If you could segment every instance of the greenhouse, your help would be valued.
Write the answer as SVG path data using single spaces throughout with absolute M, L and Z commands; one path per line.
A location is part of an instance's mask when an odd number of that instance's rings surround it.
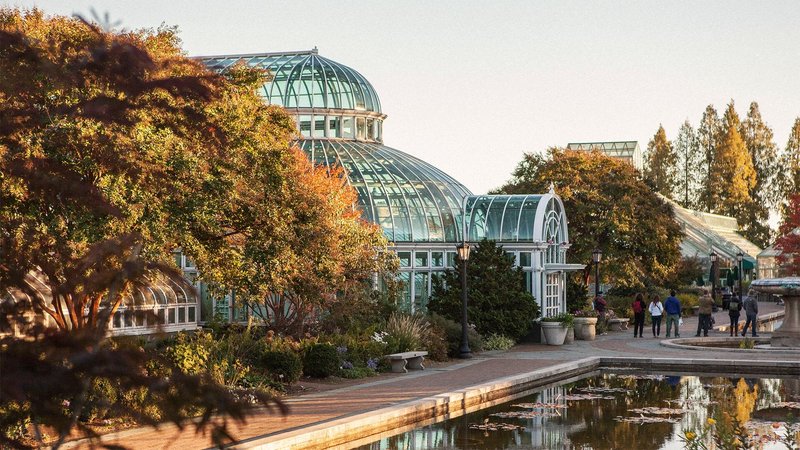
M 237 64 L 243 64 L 268 70 L 273 77 L 258 90 L 265 102 L 286 108 L 294 117 L 298 125 L 299 137 L 298 144 L 314 162 L 328 166 L 341 165 L 346 172 L 349 184 L 358 192 L 358 206 L 366 219 L 379 225 L 397 253 L 401 267 L 400 276 L 405 288 L 402 307 L 410 313 L 426 309 L 433 276 L 455 265 L 456 245 L 464 241 L 475 243 L 485 238 L 497 241 L 525 272 L 527 288 L 538 301 L 545 315 L 554 315 L 565 310 L 565 270 L 583 270 L 583 265 L 566 264 L 565 253 L 569 246 L 566 215 L 560 200 L 552 191 L 542 195 L 476 196 L 455 179 L 425 161 L 383 144 L 383 123 L 387 116 L 383 113 L 378 95 L 367 79 L 353 69 L 320 56 L 316 48 L 310 51 L 203 57 L 198 58 L 212 70 L 223 71 Z M 217 312 L 225 311 L 226 301 L 205 301 Z M 231 310 L 228 318 L 239 313 Z

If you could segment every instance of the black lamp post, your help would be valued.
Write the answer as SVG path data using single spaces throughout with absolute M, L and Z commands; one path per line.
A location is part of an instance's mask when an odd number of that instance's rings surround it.
M 592 253 L 592 260 L 595 266 L 595 298 L 599 297 L 600 292 L 599 287 L 599 265 L 602 258 L 602 251 L 597 247 Z
M 459 357 L 463 359 L 467 359 L 472 357 L 471 351 L 469 347 L 468 337 L 467 288 L 467 262 L 469 258 L 470 250 L 470 246 L 465 242 L 463 242 L 457 246 L 458 257 L 461 263 L 461 279 L 462 301 L 462 315 L 461 322 L 462 330 L 461 343 L 459 351 Z
M 742 285 L 743 273 L 743 259 L 744 255 L 740 250 L 736 256 L 738 267 L 738 272 L 739 278 L 738 282 L 739 298 L 741 302 L 743 299 Z
M 711 271 L 712 293 L 712 298 L 715 305 L 716 303 L 716 275 L 717 273 L 716 266 L 718 255 L 712 250 L 709 256 L 711 263 Z

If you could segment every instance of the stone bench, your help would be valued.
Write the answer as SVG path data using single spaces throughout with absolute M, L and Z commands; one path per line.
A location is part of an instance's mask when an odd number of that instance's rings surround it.
M 407 371 L 406 367 L 413 370 L 424 370 L 423 362 L 425 357 L 428 353 L 427 351 L 413 351 L 411 352 L 406 352 L 387 355 L 392 367 L 392 372 L 397 373 L 406 373 Z
M 616 318 L 614 319 L 610 319 L 607 321 L 609 329 L 613 331 L 619 331 L 628 330 L 629 318 Z

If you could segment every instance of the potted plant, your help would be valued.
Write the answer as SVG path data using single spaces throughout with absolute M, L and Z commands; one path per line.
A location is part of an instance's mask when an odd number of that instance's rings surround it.
M 596 327 L 598 320 L 597 312 L 592 309 L 583 309 L 573 312 L 574 317 L 573 321 L 575 338 L 579 340 L 585 340 L 590 341 L 595 339 L 596 335 Z
M 554 316 L 542 318 L 541 325 L 545 341 L 549 345 L 563 345 L 569 328 L 573 326 L 573 316 L 567 313 L 563 313 Z

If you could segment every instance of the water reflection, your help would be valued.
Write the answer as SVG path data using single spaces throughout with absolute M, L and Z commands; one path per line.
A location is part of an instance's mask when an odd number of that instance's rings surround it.
M 505 449 L 528 448 L 556 449 L 680 449 L 685 446 L 681 440 L 684 430 L 702 430 L 709 418 L 723 411 L 760 435 L 769 436 L 784 432 L 783 423 L 791 412 L 796 419 L 800 410 L 774 406 L 780 402 L 800 402 L 800 381 L 793 379 L 759 379 L 755 378 L 604 374 L 546 389 L 518 400 L 388 438 L 359 448 L 367 450 L 451 448 L 456 449 Z M 762 448 L 766 450 L 785 448 L 782 444 L 766 440 Z

